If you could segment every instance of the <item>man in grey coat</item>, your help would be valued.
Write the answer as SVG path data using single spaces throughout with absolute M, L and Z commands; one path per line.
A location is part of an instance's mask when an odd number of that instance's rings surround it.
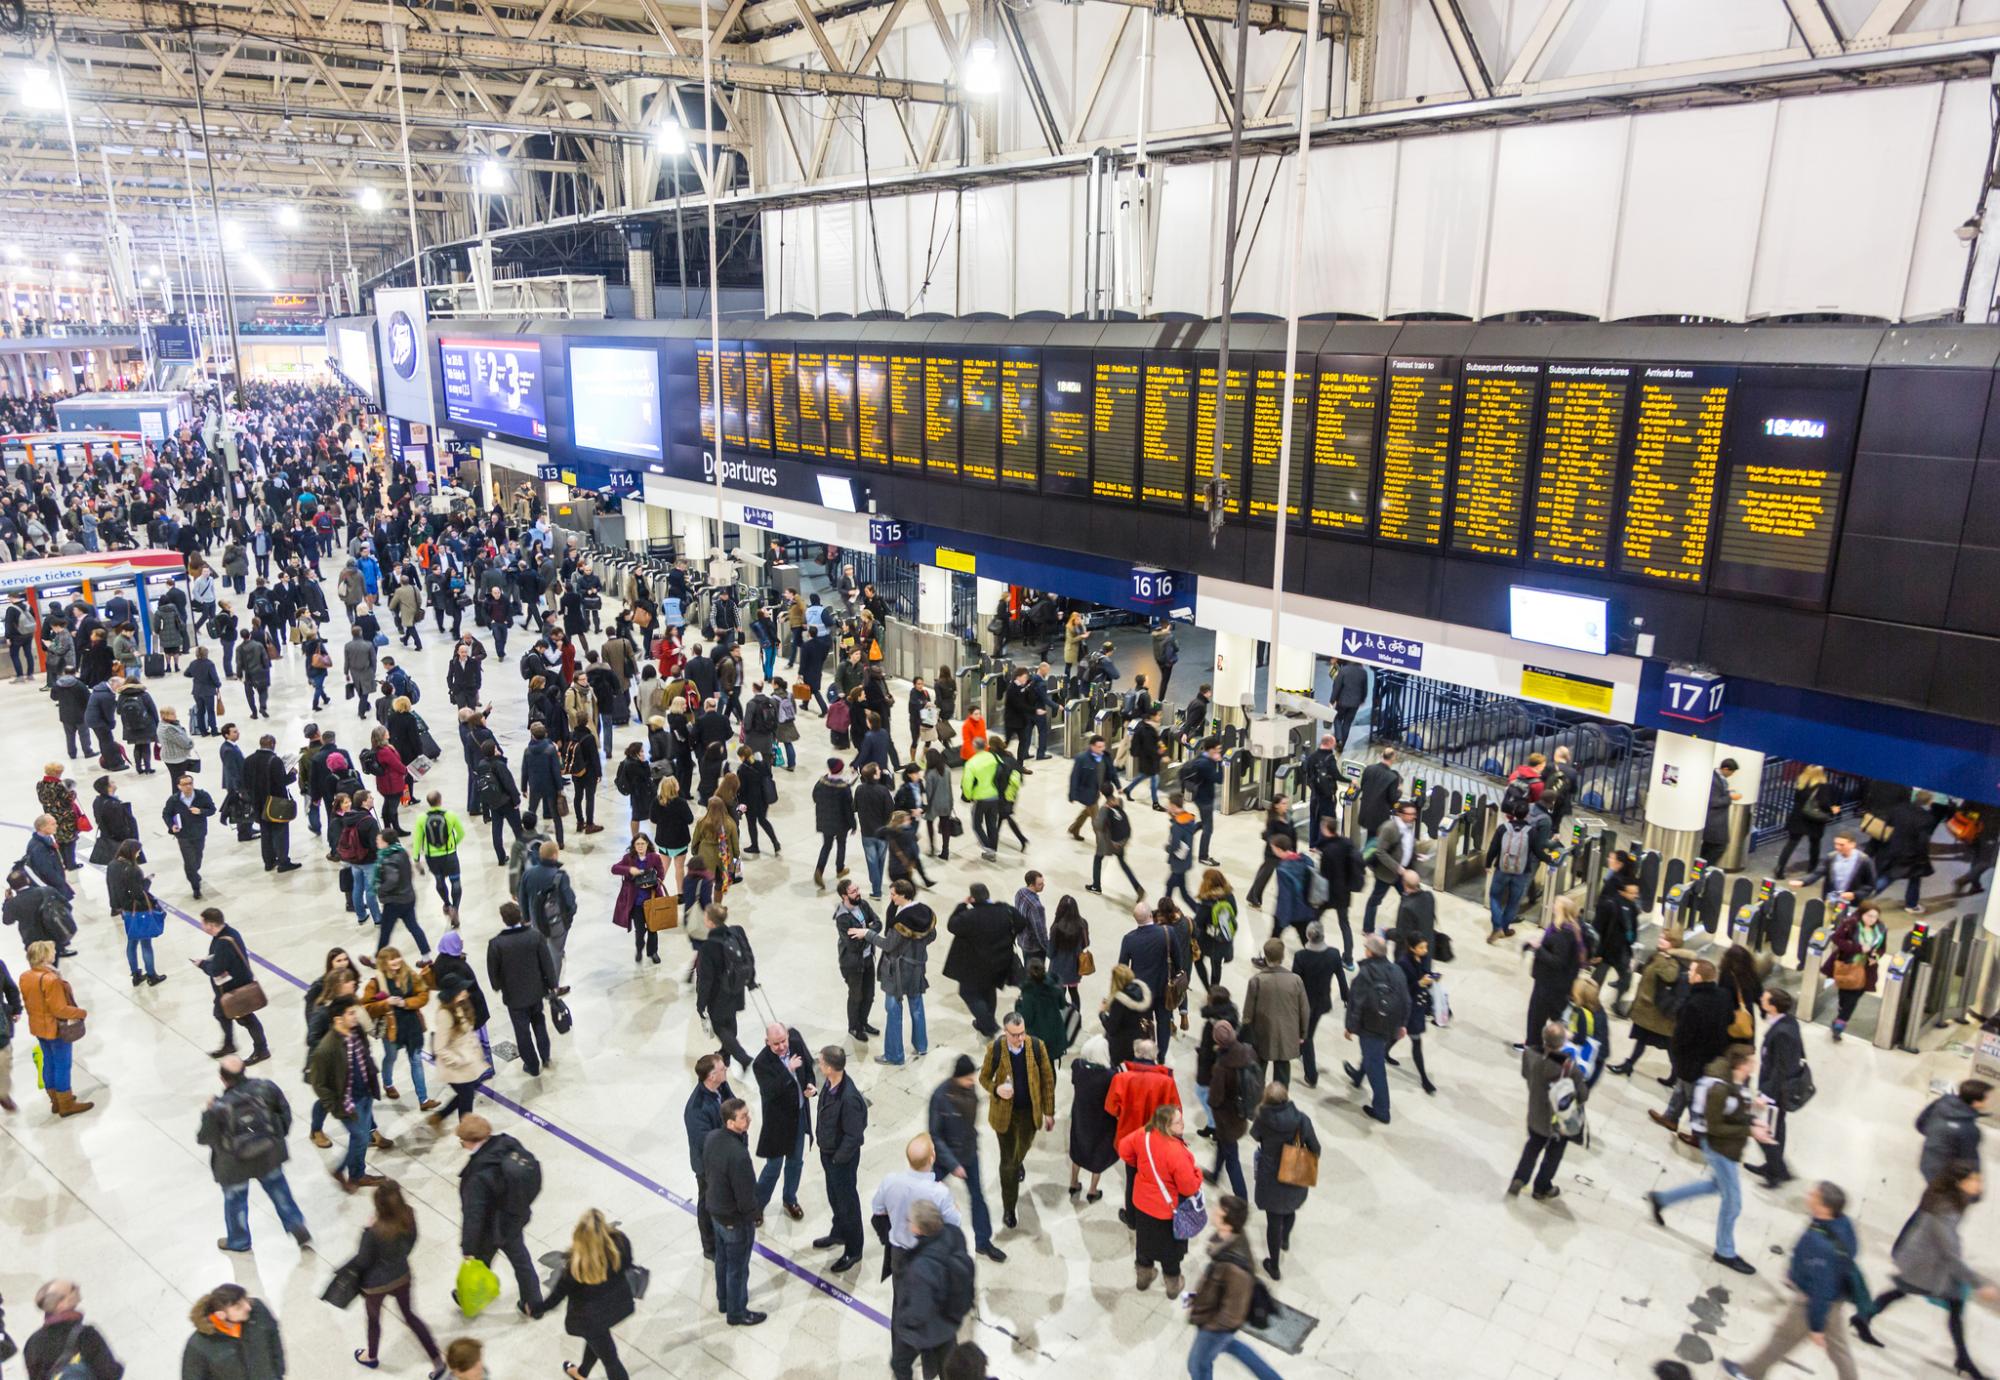
M 377 649 L 373 641 L 356 630 L 343 648 L 343 669 L 349 685 L 348 694 L 357 701 L 357 711 L 364 720 L 370 716 L 370 695 L 376 682 Z

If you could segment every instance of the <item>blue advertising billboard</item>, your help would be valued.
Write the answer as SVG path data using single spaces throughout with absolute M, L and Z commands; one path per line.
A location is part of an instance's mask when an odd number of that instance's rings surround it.
M 534 339 L 517 338 L 439 338 L 442 391 L 448 421 L 535 442 L 547 441 L 540 347 Z

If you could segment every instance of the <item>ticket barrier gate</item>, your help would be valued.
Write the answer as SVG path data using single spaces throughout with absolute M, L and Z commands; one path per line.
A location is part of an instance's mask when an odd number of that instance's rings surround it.
M 1892 957 L 1884 976 L 1896 976 L 1891 970 L 1903 959 L 1912 959 L 1902 977 L 1893 1022 L 1888 1019 L 1890 1011 L 1888 991 L 1884 994 L 1884 1017 L 1875 1037 L 1877 1047 L 1917 1052 L 1922 1034 L 1930 1028 L 1964 1019 L 1988 940 L 1975 914 L 1944 918 L 1934 930 L 1919 922 L 1905 940 L 1902 952 Z
M 990 730 L 1002 721 L 1004 691 L 1011 672 L 1002 670 L 990 672 L 983 677 L 980 684 L 977 705 Z
M 1800 925 L 1805 931 L 1800 988 L 1797 997 L 1797 1016 L 1802 1023 L 1811 1024 L 1824 1003 L 1830 1000 L 1831 983 L 1821 972 L 1842 905 L 1838 903 L 1835 911 L 1831 913 L 1820 898 L 1810 898 L 1800 909 Z
M 1499 820 L 1498 803 L 1483 797 L 1468 800 L 1461 797 L 1454 799 L 1452 812 L 1437 823 L 1429 867 L 1429 885 L 1437 892 L 1450 893 L 1470 880 L 1483 893 L 1486 869 L 1485 858 L 1486 844 Z
M 1661 874 L 1661 903 L 1664 913 L 1680 924 L 1685 931 L 1700 927 L 1713 935 L 1721 934 L 1724 908 L 1725 876 L 1720 870 L 1709 868 L 1703 859 L 1695 858 L 1690 866 L 1679 859 L 1668 859 Z
M 1269 770 L 1270 764 L 1257 758 L 1247 747 L 1239 746 L 1225 750 L 1223 758 L 1223 781 L 1218 794 L 1218 810 L 1224 814 L 1263 809 L 1271 801 Z
M 1872 1044 L 1879 1049 L 1897 1048 L 1914 1051 L 1929 981 L 1934 940 L 1928 924 L 1920 919 L 1905 936 L 1899 951 L 1891 955 L 1880 966 L 1882 1000 Z
M 965 665 L 957 671 L 957 686 L 956 705 L 961 716 L 977 705 L 983 704 L 981 698 L 984 673 L 979 665 Z

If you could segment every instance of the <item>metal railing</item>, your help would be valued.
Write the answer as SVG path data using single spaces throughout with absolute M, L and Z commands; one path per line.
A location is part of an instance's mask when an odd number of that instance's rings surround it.
M 1783 836 L 1792 806 L 1795 776 L 1807 764 L 1796 760 L 1767 757 L 1764 762 L 1757 802 L 1752 808 L 1749 847 L 1753 849 Z M 1826 803 L 1842 807 L 1842 818 L 1858 820 L 1860 803 L 1867 783 L 1866 778 L 1838 772 L 1828 771 Z
M 887 553 L 857 549 L 849 553 L 858 585 L 874 584 L 877 592 L 888 605 L 890 616 L 912 622 L 916 619 L 918 603 L 918 567 L 906 559 Z
M 976 577 L 955 570 L 951 575 L 951 601 L 950 626 L 955 636 L 962 640 L 976 639 L 983 630 L 985 620 L 978 606 Z
M 1379 671 L 1375 674 L 1371 720 L 1371 742 L 1398 744 L 1413 755 L 1433 761 L 1474 788 L 1498 795 L 1507 774 L 1537 751 L 1551 759 L 1557 747 L 1568 746 L 1581 783 L 1576 805 L 1581 809 L 1635 823 L 1642 815 L 1653 752 L 1653 733 L 1626 725 L 1609 723 L 1488 691 L 1475 690 L 1400 672 Z M 1438 771 L 1421 771 L 1412 763 L 1411 770 L 1441 784 Z

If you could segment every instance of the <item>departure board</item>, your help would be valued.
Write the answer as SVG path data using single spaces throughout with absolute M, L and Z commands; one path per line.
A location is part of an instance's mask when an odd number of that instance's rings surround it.
M 1243 472 L 1252 370 L 1231 365 L 1221 407 L 1220 433 L 1222 450 L 1220 476 L 1228 491 L 1223 513 L 1227 516 L 1240 516 L 1243 510 Z M 1212 366 L 1199 369 L 1195 404 L 1193 471 L 1195 504 L 1204 512 L 1208 511 L 1207 486 L 1217 477 L 1216 461 L 1218 369 Z
M 816 459 L 825 457 L 827 437 L 825 421 L 825 355 L 817 351 L 802 351 L 797 356 L 798 383 L 800 406 L 800 427 L 799 450 L 802 455 Z
M 849 464 L 856 461 L 856 405 L 855 354 L 845 350 L 825 353 L 824 359 L 826 444 L 828 457 Z
M 1844 488 L 1851 466 L 1867 373 L 1863 369 L 1743 368 L 1727 422 L 1728 467 L 1710 583 L 1711 591 L 1817 606 L 1824 603 L 1830 579 Z
M 723 396 L 723 438 L 725 446 L 746 447 L 745 418 L 745 384 L 743 354 L 740 348 L 732 345 L 724 345 L 722 356 Z
M 858 454 L 861 465 L 885 468 L 890 464 L 890 444 L 888 386 L 889 367 L 887 355 L 862 353 L 857 356 L 856 410 L 858 427 Z
M 769 451 L 772 445 L 772 428 L 770 404 L 770 356 L 767 350 L 746 348 L 744 356 L 746 375 L 746 431 L 749 444 L 754 449 Z
M 1130 504 L 1135 499 L 1138 486 L 1137 467 L 1137 437 L 1140 414 L 1141 367 L 1138 356 L 1106 360 L 1101 352 L 1094 365 L 1091 496 Z
M 960 364 L 959 359 L 932 354 L 925 359 L 925 453 L 926 472 L 934 477 L 956 480 L 960 472 Z
M 1699 586 L 1706 572 L 1727 409 L 1736 371 L 1727 368 L 1651 365 L 1640 368 L 1623 515 L 1619 571 L 1682 586 Z
M 1306 471 L 1310 461 L 1310 433 L 1312 417 L 1313 375 L 1310 367 L 1293 372 L 1290 390 L 1286 387 L 1283 355 L 1257 355 L 1255 362 L 1247 485 L 1250 517 L 1255 520 L 1273 520 L 1279 505 L 1279 473 L 1283 454 L 1286 398 L 1289 391 L 1291 412 L 1290 465 L 1285 508 L 1288 521 L 1300 520 Z
M 888 386 L 890 451 L 893 468 L 917 474 L 923 469 L 925 423 L 924 410 L 924 360 L 919 355 L 893 354 L 889 359 Z
M 1091 351 L 1050 349 L 1042 352 L 1043 447 L 1042 492 L 1077 497 L 1089 497 L 1089 445 L 1092 422 Z
M 960 421 L 962 440 L 961 476 L 966 482 L 989 486 L 997 484 L 999 475 L 999 361 L 996 355 L 968 352 L 960 362 L 961 402 Z
M 798 453 L 800 432 L 799 397 L 795 355 L 789 351 L 775 351 L 770 355 L 773 431 L 774 446 L 779 454 L 794 455 Z
M 1323 355 L 1318 357 L 1308 522 L 1315 529 L 1364 535 L 1368 526 L 1376 455 L 1376 427 L 1383 360 L 1364 356 Z
M 1001 485 L 1031 492 L 1039 489 L 1042 420 L 1041 367 L 1037 352 L 1021 350 L 1003 354 L 1000 366 L 999 461 Z
M 1376 535 L 1383 540 L 1434 547 L 1442 543 L 1456 383 L 1450 361 L 1437 357 L 1391 357 L 1387 360 L 1387 383 L 1381 446 L 1381 474 L 1377 505 Z
M 1634 369 L 1626 364 L 1550 363 L 1547 367 L 1544 419 L 1532 513 L 1531 558 L 1540 564 L 1577 569 L 1608 568 L 1618 457 Z
M 1521 528 L 1543 367 L 1535 362 L 1466 360 L 1461 371 L 1461 412 L 1457 431 L 1456 476 L 1449 545 L 1453 552 L 1515 560 L 1521 552 Z
M 701 433 L 703 439 L 712 445 L 716 439 L 716 419 L 713 351 L 707 347 L 699 347 L 696 353 L 697 391 Z
M 1183 357 L 1164 361 L 1154 357 L 1144 365 L 1139 460 L 1139 502 L 1145 506 L 1185 512 L 1189 497 L 1189 455 L 1194 372 L 1191 361 Z

